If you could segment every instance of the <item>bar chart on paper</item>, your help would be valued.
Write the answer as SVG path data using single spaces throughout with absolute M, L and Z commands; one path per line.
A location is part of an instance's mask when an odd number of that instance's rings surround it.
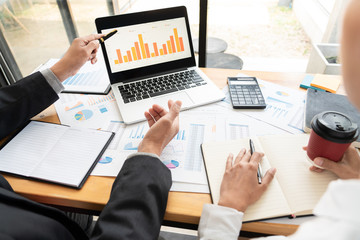
M 64 86 L 93 86 L 100 85 L 101 83 L 100 79 L 107 75 L 106 70 L 105 68 L 100 68 L 96 71 L 90 71 L 84 72 L 86 71 L 76 73 L 75 75 L 66 79 L 63 83 Z M 105 78 L 108 84 L 109 80 Z
M 110 88 L 110 81 L 107 74 L 105 64 L 102 58 L 100 56 L 99 59 L 95 64 L 91 64 L 88 60 L 78 71 L 74 76 L 69 77 L 62 82 L 64 89 L 63 93 L 69 92 L 72 93 L 85 93 L 104 94 L 108 92 Z M 43 70 L 51 67 L 59 61 L 59 59 L 50 59 L 36 70 Z M 98 51 L 97 56 L 102 55 Z
M 129 151 L 135 151 L 137 150 L 140 143 L 144 137 L 149 128 L 147 124 L 141 123 L 143 124 L 138 124 L 127 126 L 124 130 L 123 135 L 121 138 L 120 142 L 122 142 L 122 150 Z
M 177 19 L 167 20 L 129 26 L 117 28 L 118 32 L 112 38 L 105 42 L 106 47 L 112 72 L 122 71 L 126 70 L 150 65 L 185 58 L 191 56 L 186 27 L 184 18 L 179 18 Z M 102 32 L 105 33 L 113 29 L 109 29 Z

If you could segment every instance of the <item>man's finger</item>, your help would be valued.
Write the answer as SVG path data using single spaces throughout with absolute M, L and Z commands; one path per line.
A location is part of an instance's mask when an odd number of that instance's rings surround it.
M 250 160 L 251 163 L 257 166 L 259 165 L 257 164 L 259 164 L 261 160 L 264 155 L 263 153 L 255 152 L 254 152 L 251 157 Z
M 145 112 L 144 114 L 150 128 L 155 122 L 155 121 L 149 112 Z
M 329 170 L 337 174 L 340 168 L 339 167 L 336 162 L 332 161 L 322 157 L 318 157 L 314 159 L 314 163 L 320 167 L 325 168 L 323 169 Z
M 152 108 L 155 110 L 153 111 L 156 111 L 160 117 L 162 117 L 167 114 L 167 111 L 162 107 L 160 105 L 154 104 Z
M 149 112 L 155 120 L 156 121 L 157 121 L 162 117 L 157 113 L 159 112 L 156 112 L 152 107 L 151 109 L 150 107 Z
M 315 166 L 311 166 L 309 169 L 312 171 L 319 173 L 323 172 L 323 169 L 321 169 Z
M 276 168 L 272 168 L 268 170 L 265 175 L 262 179 L 262 184 L 261 184 L 262 186 L 261 187 L 265 188 L 266 191 L 266 189 L 273 179 L 275 175 L 276 171 Z
M 91 62 L 93 64 L 95 64 L 97 62 L 97 58 L 96 57 L 92 59 Z
M 96 53 L 92 53 L 89 58 L 89 60 L 91 60 L 95 58 L 96 58 Z
M 242 148 L 236 157 L 235 160 L 234 164 L 238 164 L 244 156 L 246 153 L 246 149 L 244 148 Z
M 232 165 L 233 161 L 233 155 L 234 154 L 230 153 L 227 158 L 226 165 L 226 170 L 230 169 L 231 168 L 233 164 Z
M 249 162 L 250 161 L 251 155 L 250 151 L 246 151 L 246 152 L 242 158 L 240 160 L 241 163 L 242 161 L 245 162 Z
M 82 38 L 86 41 L 90 41 L 88 42 L 92 41 L 97 40 L 106 35 L 104 34 L 91 34 Z
M 95 57 L 98 51 L 98 48 L 95 48 L 92 52 L 91 54 L 93 55 L 94 53 Z
M 169 110 L 169 116 L 171 120 L 175 120 L 179 115 L 180 110 L 181 108 L 182 102 L 180 101 L 176 101 L 171 107 Z
M 85 50 L 89 53 L 87 54 L 91 54 L 96 48 L 97 50 L 99 46 L 99 42 L 97 40 L 95 41 L 91 41 L 87 44 L 85 48 L 87 49 Z
M 170 110 L 172 106 L 174 103 L 174 101 L 172 100 L 168 100 L 168 109 Z

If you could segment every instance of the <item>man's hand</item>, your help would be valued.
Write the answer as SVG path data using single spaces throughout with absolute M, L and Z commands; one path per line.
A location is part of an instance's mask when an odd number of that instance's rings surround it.
M 226 170 L 222 182 L 220 190 L 220 199 L 218 205 L 230 207 L 242 212 L 245 212 L 248 206 L 256 202 L 264 193 L 275 175 L 276 169 L 274 168 L 268 170 L 262 180 L 261 184 L 258 183 L 257 174 L 258 165 L 264 154 L 256 152 L 252 155 L 244 149 L 242 149 L 237 156 L 233 164 L 233 155 L 230 153 L 227 159 L 226 166 Z
M 318 157 L 314 159 L 314 163 L 323 168 L 323 169 L 318 168 L 315 166 L 311 166 L 310 169 L 312 171 L 319 172 L 319 173 L 323 171 L 325 169 L 330 171 L 337 175 L 339 178 L 344 179 L 360 179 L 360 157 L 357 150 L 353 147 L 349 147 L 345 152 L 343 157 L 340 162 L 335 162 L 328 159 L 322 157 Z M 304 150 L 306 150 L 306 147 L 304 147 Z
M 138 152 L 144 152 L 157 154 L 159 157 L 165 147 L 174 137 L 178 133 L 179 129 L 179 112 L 182 104 L 179 100 L 174 103 L 171 99 L 168 103 L 169 113 L 163 108 L 156 104 L 146 112 L 145 111 L 145 116 L 148 122 L 150 128 L 143 139 L 138 148 Z
M 83 65 L 84 65 L 86 61 L 90 60 L 92 64 L 97 62 L 96 54 L 99 46 L 99 39 L 105 35 L 103 34 L 93 34 L 88 36 L 74 39 L 70 47 L 65 54 L 62 59 L 59 60 L 54 66 L 50 68 L 60 81 L 62 82 L 68 78 L 76 74 Z

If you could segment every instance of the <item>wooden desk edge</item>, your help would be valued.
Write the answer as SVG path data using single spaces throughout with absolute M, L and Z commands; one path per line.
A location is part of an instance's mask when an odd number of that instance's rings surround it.
M 253 232 L 266 234 L 273 235 L 283 235 L 287 236 L 292 234 L 295 233 L 299 226 L 298 225 L 282 224 L 275 223 L 261 222 L 253 222 L 249 223 L 244 223 L 242 226 L 242 231 Z

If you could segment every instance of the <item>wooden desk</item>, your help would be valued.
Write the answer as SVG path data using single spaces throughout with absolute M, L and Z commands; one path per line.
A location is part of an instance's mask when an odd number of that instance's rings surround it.
M 108 201 L 111 189 L 114 179 L 113 177 L 106 177 L 90 176 L 81 191 L 55 185 L 13 177 L 5 174 L 6 178 L 17 193 L 38 202 L 63 207 L 75 208 L 80 210 L 100 212 Z M 198 224 L 200 219 L 203 204 L 212 202 L 209 194 L 170 192 L 164 220 L 181 223 Z M 235 70 L 219 69 L 202 69 L 220 88 L 225 87 L 228 76 L 235 76 L 239 73 L 242 73 L 285 86 L 297 89 L 301 81 L 306 75 L 302 73 L 279 73 Z M 257 232 L 269 234 L 279 234 L 288 235 L 296 231 L 298 225 L 288 225 L 260 222 L 244 223 L 242 231 Z M 44 121 L 60 123 L 53 105 L 35 117 Z M 344 90 L 341 86 L 340 93 L 344 93 Z

